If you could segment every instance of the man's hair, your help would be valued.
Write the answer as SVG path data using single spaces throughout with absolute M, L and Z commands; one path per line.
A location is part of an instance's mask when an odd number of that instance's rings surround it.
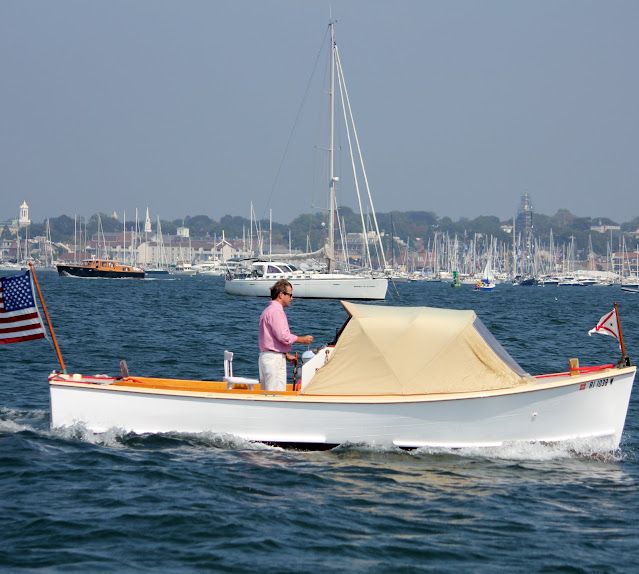
M 284 279 L 280 279 L 272 286 L 270 291 L 271 293 L 271 299 L 273 300 L 277 299 L 278 295 L 281 293 L 286 293 L 290 287 L 292 290 L 292 285 L 288 280 Z

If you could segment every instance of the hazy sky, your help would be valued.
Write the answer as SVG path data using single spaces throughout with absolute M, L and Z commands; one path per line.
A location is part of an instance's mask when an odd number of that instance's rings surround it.
M 583 216 L 605 216 L 624 222 L 639 214 L 639 1 L 443 1 L 179 0 L 0 0 L 0 220 L 16 217 L 22 199 L 29 203 L 33 221 L 63 214 L 126 211 L 129 219 L 136 207 L 168 219 L 204 213 L 217 220 L 225 214 L 248 216 L 251 200 L 259 217 L 272 210 L 275 221 L 288 222 L 300 213 L 325 207 L 325 64 L 323 43 L 331 9 L 337 23 L 337 38 L 377 211 L 426 210 L 454 218 L 493 214 L 506 218 L 515 214 L 522 192 L 529 192 L 536 212 L 551 214 L 563 207 Z M 344 147 L 338 157 L 342 182 L 339 204 L 356 205 L 348 180 Z

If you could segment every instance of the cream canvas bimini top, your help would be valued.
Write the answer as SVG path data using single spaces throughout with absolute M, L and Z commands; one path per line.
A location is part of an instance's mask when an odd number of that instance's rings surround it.
M 340 335 L 330 360 L 315 375 L 305 388 L 302 394 L 315 395 L 405 395 L 466 392 L 512 388 L 531 379 L 487 330 L 473 310 L 456 310 L 422 307 L 397 307 L 341 302 L 350 316 Z

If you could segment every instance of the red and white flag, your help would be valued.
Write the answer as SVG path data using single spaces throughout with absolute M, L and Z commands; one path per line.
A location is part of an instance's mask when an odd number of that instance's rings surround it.
M 5 277 L 0 277 L 0 344 L 16 343 L 35 339 L 46 338 L 45 330 L 35 301 L 32 280 L 30 271 L 21 274 Z
M 619 334 L 617 313 L 616 309 L 614 309 L 602 317 L 594 328 L 587 332 L 590 336 L 595 333 L 612 336 L 619 340 Z

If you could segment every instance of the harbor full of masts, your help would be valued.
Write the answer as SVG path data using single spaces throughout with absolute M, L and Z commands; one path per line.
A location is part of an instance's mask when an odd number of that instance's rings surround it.
M 360 233 L 344 232 L 335 243 L 335 260 L 342 271 L 356 273 L 363 269 L 365 260 L 369 270 L 396 280 L 423 280 L 474 283 L 489 276 L 496 283 L 581 285 L 612 284 L 639 285 L 639 247 L 633 234 L 617 232 L 606 235 L 605 252 L 595 252 L 591 235 L 597 235 L 599 251 L 603 251 L 600 231 L 588 235 L 587 246 L 578 246 L 574 236 L 565 241 L 555 240 L 552 230 L 544 237 L 538 237 L 529 232 L 516 232 L 514 222 L 507 239 L 483 233 L 450 233 L 435 230 L 424 238 L 402 238 L 386 231 Z M 33 234 L 30 222 L 14 220 L 14 226 L 5 225 L 0 242 L 0 269 L 22 269 L 32 260 L 40 268 L 54 268 L 57 263 L 76 262 L 89 259 L 108 259 L 148 269 L 189 270 L 191 274 L 221 275 L 257 259 L 294 262 L 298 268 L 322 271 L 326 264 L 324 241 L 320 239 L 313 245 L 308 236 L 303 250 L 292 244 L 290 231 L 283 241 L 281 236 L 275 239 L 269 226 L 251 218 L 239 236 L 228 236 L 223 229 L 219 236 L 194 237 L 187 225 L 177 227 L 174 233 L 163 233 L 159 216 L 152 221 L 147 210 L 144 220 L 120 221 L 120 231 L 105 232 L 101 217 L 97 215 L 97 229 L 82 218 L 73 218 L 73 231 L 64 236 L 52 232 L 48 219 L 42 226 L 44 233 Z

